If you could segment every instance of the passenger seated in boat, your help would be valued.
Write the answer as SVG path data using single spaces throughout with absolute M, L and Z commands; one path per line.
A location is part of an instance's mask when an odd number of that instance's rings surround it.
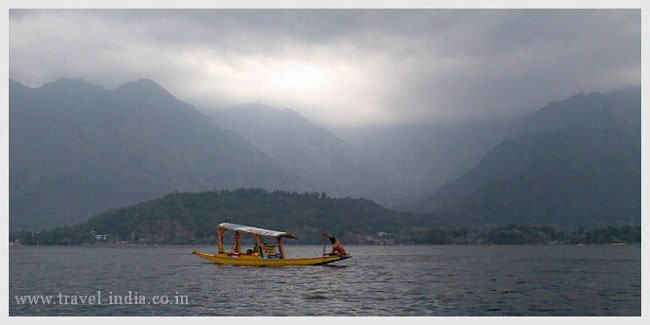
M 253 249 L 249 249 L 247 250 L 245 255 L 253 255 Z
M 257 242 L 253 245 L 252 252 L 250 255 L 255 256 L 260 256 L 261 249 Z
M 330 241 L 333 246 L 332 251 L 328 253 L 327 254 L 327 255 L 332 256 L 336 255 L 337 256 L 341 256 L 346 255 L 346 252 L 344 248 L 341 244 L 335 237 L 331 236 L 329 236 L 327 232 L 323 232 L 323 235 L 329 238 Z

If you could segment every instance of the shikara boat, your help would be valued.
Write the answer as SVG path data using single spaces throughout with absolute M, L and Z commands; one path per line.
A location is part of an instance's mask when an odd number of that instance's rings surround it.
M 275 266 L 298 265 L 323 265 L 347 259 L 351 257 L 350 255 L 330 255 L 324 254 L 321 256 L 298 258 L 286 258 L 282 242 L 282 238 L 298 239 L 295 235 L 285 232 L 229 223 L 221 223 L 218 227 L 218 236 L 217 241 L 218 249 L 218 253 L 208 253 L 196 251 L 192 251 L 193 254 L 218 264 L 246 265 L 247 266 Z M 241 253 L 241 246 L 239 242 L 239 237 L 241 233 L 248 234 L 254 236 L 256 240 L 256 244 L 254 248 L 245 253 Z M 234 231 L 234 244 L 233 249 L 229 252 L 224 252 L 223 235 L 227 231 Z M 263 237 L 275 237 L 277 241 L 277 246 L 264 244 Z

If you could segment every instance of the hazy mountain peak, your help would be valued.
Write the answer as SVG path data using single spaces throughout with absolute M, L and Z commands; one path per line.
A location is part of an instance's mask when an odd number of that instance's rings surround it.
M 602 114 L 607 114 L 607 101 L 604 94 L 596 92 L 587 94 L 583 93 L 579 93 L 560 101 L 555 101 L 551 102 L 543 108 L 532 114 L 523 118 L 525 127 L 525 130 L 549 131 L 565 127 L 572 125 L 576 126 L 603 120 Z
M 10 95 L 10 139 L 12 208 L 10 212 L 12 228 L 33 228 L 71 223 L 105 209 L 156 197 L 177 190 L 193 191 L 219 188 L 262 187 L 273 189 L 293 186 L 294 177 L 267 155 L 234 133 L 226 132 L 215 126 L 211 119 L 173 96 L 152 81 L 146 79 L 130 82 L 115 90 L 108 90 L 81 80 L 64 78 L 25 92 L 21 87 L 12 87 Z
M 133 84 L 131 85 L 136 85 L 140 87 L 148 87 L 164 89 L 161 86 L 154 81 L 150 79 L 146 78 L 142 78 L 135 81 L 128 82 L 124 85 Z
M 549 103 L 546 107 L 541 109 L 540 111 L 544 111 L 550 109 L 560 106 L 560 108 L 565 109 L 571 109 L 577 104 L 581 104 L 587 101 L 601 100 L 605 96 L 598 92 L 588 93 L 580 92 L 565 99 L 560 101 L 553 101 Z
M 55 84 L 91 84 L 91 83 L 81 78 L 67 77 L 61 77 L 54 81 Z
M 23 87 L 27 87 L 25 86 L 19 82 L 11 78 L 9 78 L 9 83 L 10 85 L 14 85 Z
M 582 225 L 593 225 L 639 223 L 640 207 L 640 109 L 639 92 L 629 91 L 618 91 L 615 98 L 611 93 L 578 94 L 561 101 L 553 102 L 524 121 L 522 132 L 502 142 L 485 155 L 478 164 L 464 175 L 440 187 L 427 201 L 429 211 L 436 211 L 455 223 L 464 218 L 464 222 L 501 224 L 516 223 L 551 225 L 558 227 L 576 227 Z
M 51 95 L 58 94 L 57 99 L 78 97 L 80 96 L 85 98 L 94 97 L 100 94 L 107 92 L 105 88 L 99 85 L 91 83 L 83 79 L 77 78 L 60 78 L 53 82 L 45 83 L 39 87 L 33 89 L 38 91 L 43 94 L 47 94 Z
M 11 90 L 12 91 L 19 90 L 17 89 L 24 90 L 31 89 L 31 88 L 26 86 L 19 82 L 13 79 L 9 78 L 9 87 Z
M 300 115 L 300 114 L 293 110 L 289 108 L 283 108 L 282 110 L 281 108 L 281 112 L 285 113 L 287 115 Z
M 257 103 L 248 104 L 238 105 L 226 108 L 221 111 L 237 111 L 249 113 L 274 113 L 280 111 L 280 109 L 265 104 Z
M 44 90 L 67 91 L 65 92 L 74 91 L 79 91 L 83 92 L 94 91 L 106 91 L 106 89 L 99 85 L 92 83 L 80 78 L 76 78 L 60 77 L 55 82 L 45 83 L 39 88 Z
M 124 92 L 142 95 L 154 96 L 158 96 L 175 97 L 161 86 L 154 81 L 153 80 L 144 78 L 145 79 L 138 79 L 140 80 L 128 82 L 124 84 L 117 89 L 118 92 Z
M 218 121 L 228 124 L 229 120 L 234 120 L 244 119 L 249 121 L 254 120 L 268 124 L 270 123 L 278 125 L 282 125 L 282 128 L 286 128 L 289 126 L 284 123 L 296 123 L 303 127 L 310 127 L 315 126 L 312 122 L 294 110 L 289 108 L 280 108 L 258 103 L 250 104 L 235 106 L 220 110 L 214 117 Z

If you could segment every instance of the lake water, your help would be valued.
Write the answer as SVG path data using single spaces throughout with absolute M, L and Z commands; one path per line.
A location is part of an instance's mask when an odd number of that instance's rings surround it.
M 641 249 L 639 245 L 618 247 L 610 246 L 362 246 L 346 245 L 346 250 L 354 257 L 331 266 L 265 268 L 214 265 L 191 254 L 191 249 L 212 252 L 214 247 L 165 246 L 159 247 L 11 247 L 9 251 L 9 314 L 14 315 L 247 315 L 251 316 L 290 315 L 410 315 L 433 316 L 458 315 L 637 315 L 641 314 Z M 287 246 L 287 254 L 295 256 L 321 255 L 322 246 Z M 18 302 L 25 295 L 52 295 L 51 304 Z M 92 305 L 86 296 L 95 296 L 98 300 Z

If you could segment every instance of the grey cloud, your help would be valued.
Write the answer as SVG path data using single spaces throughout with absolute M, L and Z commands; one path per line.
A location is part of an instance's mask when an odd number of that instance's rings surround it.
M 640 84 L 640 10 L 237 10 L 192 10 L 10 10 L 10 77 L 34 86 L 64 76 L 79 77 L 111 87 L 142 77 L 152 78 L 183 99 L 198 105 L 219 105 L 258 101 L 290 107 L 324 122 L 352 124 L 402 122 L 411 120 L 503 116 L 581 91 L 603 91 Z M 303 86 L 310 82 L 318 82 L 313 88 L 300 88 L 302 95 L 289 91 L 291 85 Z M 279 81 L 272 76 L 288 74 Z M 347 115 L 356 120 L 345 121 Z

